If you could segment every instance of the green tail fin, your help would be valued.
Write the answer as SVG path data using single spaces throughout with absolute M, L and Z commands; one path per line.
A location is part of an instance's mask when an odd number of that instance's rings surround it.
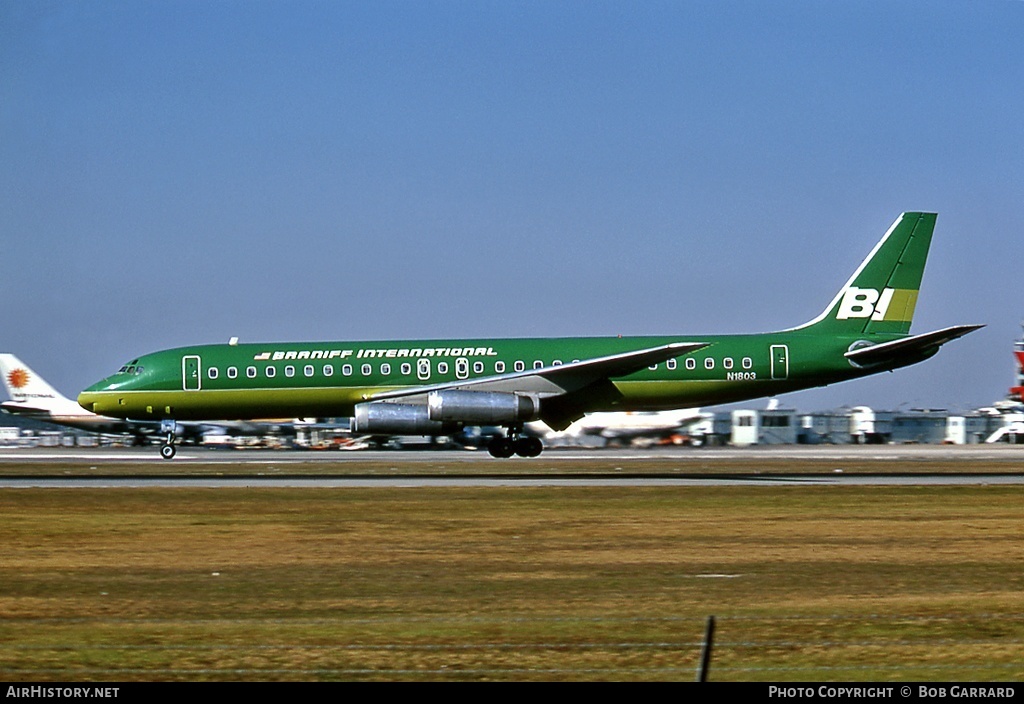
M 937 215 L 933 213 L 905 212 L 898 218 L 821 315 L 799 329 L 813 328 L 815 333 L 851 335 L 884 333 L 889 334 L 908 334 L 910 328 Z

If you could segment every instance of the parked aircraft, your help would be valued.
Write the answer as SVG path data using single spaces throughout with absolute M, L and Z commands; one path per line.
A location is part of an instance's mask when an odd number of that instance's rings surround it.
M 221 418 L 244 419 L 270 415 L 328 417 L 352 415 L 352 433 L 441 435 L 467 425 L 501 425 L 509 434 L 491 440 L 488 449 L 495 457 L 536 456 L 543 449 L 541 440 L 523 432 L 524 424 L 539 420 L 559 431 L 591 411 L 660 410 L 728 403 L 824 385 L 908 366 L 933 356 L 941 345 L 983 326 L 960 325 L 911 336 L 909 331 L 937 215 L 910 211 L 900 216 L 819 316 L 800 327 L 760 334 L 637 337 L 279 343 L 202 345 L 155 352 L 131 360 L 116 373 L 82 391 L 78 401 L 87 410 L 115 417 L 159 421 L 164 424 L 163 458 L 173 458 L 176 421 Z
M 0 403 L 0 409 L 8 413 L 62 426 L 75 428 L 93 433 L 117 435 L 132 435 L 136 445 L 145 444 L 150 438 L 161 437 L 161 422 L 157 420 L 129 420 L 113 417 L 98 415 L 83 408 L 79 404 L 64 396 L 13 354 L 0 353 L 0 372 L 11 400 Z M 176 424 L 175 433 L 186 441 L 199 442 L 205 433 L 215 429 L 221 430 L 230 429 L 240 433 L 257 433 L 268 429 L 251 423 L 216 423 L 182 422 Z
M 529 424 L 529 428 L 543 439 L 549 441 L 579 438 L 583 436 L 599 437 L 610 443 L 630 443 L 634 441 L 647 440 L 656 441 L 665 440 L 686 432 L 688 428 L 704 420 L 709 415 L 696 408 L 674 410 L 602 412 L 590 413 L 575 421 L 563 431 L 552 431 L 539 421 Z

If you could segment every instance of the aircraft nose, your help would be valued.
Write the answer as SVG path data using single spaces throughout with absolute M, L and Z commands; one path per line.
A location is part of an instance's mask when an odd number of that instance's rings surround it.
M 95 401 L 95 395 L 88 392 L 83 392 L 78 395 L 77 400 L 80 406 L 86 410 L 95 413 L 94 407 Z

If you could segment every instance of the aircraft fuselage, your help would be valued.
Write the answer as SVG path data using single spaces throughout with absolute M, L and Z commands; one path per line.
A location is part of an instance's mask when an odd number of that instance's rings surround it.
M 380 392 L 458 382 L 561 365 L 574 361 L 678 342 L 706 342 L 707 348 L 610 380 L 618 393 L 596 399 L 585 411 L 658 410 L 719 404 L 774 395 L 855 378 L 880 370 L 859 368 L 842 356 L 855 342 L 884 342 L 899 336 L 865 336 L 823 339 L 819 336 L 793 332 L 692 338 L 667 337 L 561 338 L 445 341 L 207 345 L 180 348 L 147 355 L 84 391 L 78 399 L 83 406 L 97 413 L 124 418 L 198 420 L 305 416 L 336 417 L 352 415 L 355 405 Z

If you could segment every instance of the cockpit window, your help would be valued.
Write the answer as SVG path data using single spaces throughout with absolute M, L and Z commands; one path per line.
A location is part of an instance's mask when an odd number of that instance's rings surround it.
M 140 374 L 144 371 L 144 367 L 137 365 L 138 360 L 134 360 L 121 367 L 118 371 L 119 374 L 123 374 L 136 375 Z

